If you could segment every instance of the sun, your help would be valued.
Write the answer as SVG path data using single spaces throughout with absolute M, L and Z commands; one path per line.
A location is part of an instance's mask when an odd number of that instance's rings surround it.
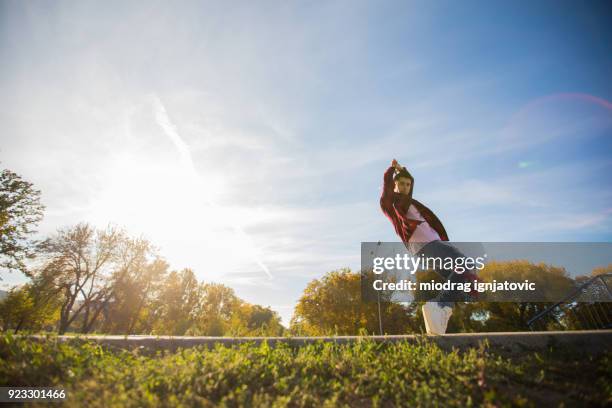
M 232 211 L 215 203 L 224 191 L 222 180 L 219 175 L 193 175 L 178 161 L 161 161 L 119 152 L 108 164 L 92 194 L 89 218 L 96 226 L 103 227 L 110 223 L 125 228 L 131 235 L 142 235 L 160 249 L 160 253 L 176 268 L 190 267 L 207 279 L 221 279 L 235 272 L 261 270 L 265 267 L 251 237 L 242 230 L 239 218 L 234 217 Z M 253 215 L 243 209 L 240 213 L 243 217 Z

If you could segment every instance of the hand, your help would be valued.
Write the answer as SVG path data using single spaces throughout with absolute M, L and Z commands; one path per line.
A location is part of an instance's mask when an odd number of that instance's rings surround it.
M 401 171 L 402 169 L 402 168 L 399 163 L 398 163 L 396 159 L 393 159 L 391 163 L 391 166 L 395 168 L 397 171 Z

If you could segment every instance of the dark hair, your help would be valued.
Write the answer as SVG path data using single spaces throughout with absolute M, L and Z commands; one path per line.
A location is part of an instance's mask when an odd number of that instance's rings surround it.
M 395 174 L 393 180 L 396 181 L 400 178 L 404 177 L 406 178 L 410 178 L 408 179 L 413 180 L 413 178 L 410 173 L 405 169 L 407 168 L 402 168 L 402 170 L 401 170 Z

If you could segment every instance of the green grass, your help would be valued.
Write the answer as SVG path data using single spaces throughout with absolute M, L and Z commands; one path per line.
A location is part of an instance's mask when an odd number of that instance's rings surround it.
M 330 406 L 368 407 L 373 406 L 559 406 L 598 406 L 612 403 L 612 359 L 609 354 L 598 359 L 573 352 L 551 350 L 545 353 L 526 352 L 519 358 L 506 358 L 485 347 L 475 350 L 446 352 L 431 343 L 412 344 L 408 343 L 383 344 L 366 341 L 351 345 L 316 344 L 294 348 L 284 345 L 272 347 L 247 344 L 235 347 L 197 348 L 185 349 L 173 352 L 114 351 L 76 340 L 68 344 L 58 342 L 52 337 L 42 343 L 2 334 L 0 338 L 0 386 L 60 386 L 68 391 L 67 406 L 105 407 L 230 406 Z

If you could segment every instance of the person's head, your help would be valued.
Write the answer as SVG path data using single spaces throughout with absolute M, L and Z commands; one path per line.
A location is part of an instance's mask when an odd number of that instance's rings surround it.
M 395 186 L 395 191 L 401 194 L 409 195 L 412 189 L 413 179 L 411 175 L 405 169 L 401 169 L 403 170 L 399 172 L 394 176 Z

